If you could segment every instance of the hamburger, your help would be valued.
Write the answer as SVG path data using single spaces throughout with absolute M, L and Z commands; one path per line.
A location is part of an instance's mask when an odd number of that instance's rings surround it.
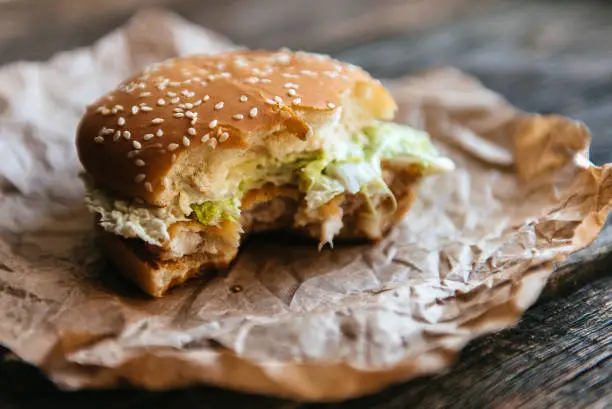
M 359 68 L 316 53 L 277 51 L 237 51 L 216 55 L 193 55 L 151 65 L 90 105 L 77 128 L 76 144 L 84 170 L 87 208 L 94 214 L 101 248 L 123 273 L 149 295 L 158 297 L 204 270 L 226 268 L 236 256 L 242 239 L 248 234 L 285 229 L 315 239 L 320 248 L 337 240 L 352 239 L 379 240 L 402 219 L 415 197 L 417 184 L 424 176 L 453 170 L 453 162 L 439 155 L 425 132 L 390 122 L 398 106 L 383 86 Z

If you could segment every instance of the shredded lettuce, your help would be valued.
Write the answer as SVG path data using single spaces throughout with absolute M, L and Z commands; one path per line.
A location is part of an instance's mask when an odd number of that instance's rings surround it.
M 317 208 L 328 202 L 336 196 L 344 192 L 344 187 L 342 183 L 335 179 L 324 174 L 324 172 L 330 162 L 330 157 L 320 153 L 316 159 L 305 165 L 300 169 L 299 176 L 299 190 L 305 193 L 305 199 L 308 207 L 312 209 Z
M 240 216 L 240 202 L 236 199 L 227 199 L 229 200 L 217 201 L 208 201 L 203 203 L 190 205 L 193 211 L 191 216 L 203 224 L 208 225 L 217 225 L 224 220 L 237 221 Z
M 212 201 L 190 205 L 194 212 L 192 217 L 204 224 L 216 224 L 225 219 L 238 220 L 240 213 L 240 196 L 248 190 L 259 187 L 268 182 L 278 185 L 296 183 L 305 196 L 305 200 L 309 209 L 317 209 L 338 195 L 347 192 L 352 194 L 363 193 L 374 216 L 379 217 L 375 211 L 376 206 L 372 201 L 373 197 L 390 198 L 395 209 L 396 204 L 394 196 L 382 179 L 381 160 L 390 161 L 399 164 L 418 165 L 425 174 L 446 172 L 454 168 L 452 161 L 439 155 L 426 133 L 409 127 L 392 123 L 379 122 L 366 128 L 351 141 L 335 144 L 326 150 L 290 155 L 281 160 L 270 157 L 262 157 L 242 163 L 233 170 L 231 179 L 226 182 L 236 186 L 238 191 L 232 199 L 221 201 Z
M 378 158 L 387 160 L 401 164 L 413 164 L 421 167 L 424 174 L 428 174 L 443 173 L 454 170 L 455 166 L 451 160 L 440 155 L 435 147 L 432 143 L 427 133 L 407 126 L 394 123 L 382 122 L 378 122 L 377 124 L 364 128 L 363 132 L 368 139 L 368 144 L 364 148 L 365 155 L 369 158 Z
M 354 194 L 358 193 L 362 187 L 368 184 L 374 180 L 379 179 L 381 175 L 380 170 L 373 166 L 367 162 L 361 161 L 359 162 L 343 162 L 330 164 L 325 172 L 343 184 L 345 191 Z

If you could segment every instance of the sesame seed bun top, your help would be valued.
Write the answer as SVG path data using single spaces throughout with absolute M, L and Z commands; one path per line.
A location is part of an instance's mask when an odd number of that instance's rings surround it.
M 80 159 L 85 169 L 95 181 L 127 197 L 138 197 L 153 205 L 167 206 L 176 192 L 173 188 L 172 171 L 184 153 L 195 149 L 204 151 L 203 159 L 224 150 L 244 151 L 250 149 L 255 139 L 283 130 L 302 140 L 311 138 L 316 124 L 311 120 L 319 115 L 326 116 L 345 105 L 347 93 L 367 94 L 363 99 L 368 116 L 372 118 L 391 119 L 396 108 L 395 103 L 384 88 L 360 68 L 319 55 L 299 52 L 236 51 L 217 55 L 199 55 L 169 60 L 147 68 L 89 106 L 78 128 L 76 143 Z

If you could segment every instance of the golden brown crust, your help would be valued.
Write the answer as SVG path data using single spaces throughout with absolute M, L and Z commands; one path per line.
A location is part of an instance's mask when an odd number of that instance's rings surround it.
M 161 297 L 170 289 L 183 283 L 189 279 L 199 276 L 204 270 L 227 268 L 237 253 L 227 253 L 217 256 L 202 254 L 184 257 L 175 261 L 154 260 L 141 243 L 136 240 L 131 240 L 109 233 L 98 227 L 96 231 L 98 240 L 103 251 L 113 262 L 123 275 L 132 281 L 145 292 L 154 297 Z
M 77 137 L 77 146 L 80 160 L 93 179 L 127 197 L 138 197 L 153 205 L 165 206 L 171 198 L 166 193 L 169 182 L 167 178 L 174 164 L 184 152 L 202 147 L 211 151 L 215 149 L 248 150 L 251 136 L 283 128 L 302 140 L 310 136 L 310 126 L 305 119 L 306 113 L 332 111 L 341 107 L 345 91 L 375 93 L 368 108 L 376 118 L 389 119 L 395 110 L 395 104 L 384 88 L 361 69 L 323 56 L 299 52 L 236 51 L 218 55 L 200 55 L 170 60 L 153 66 L 125 82 L 117 89 L 102 97 L 89 107 L 79 126 Z
M 227 268 L 237 255 L 238 247 L 228 247 L 217 255 L 199 252 L 171 260 L 162 260 L 157 252 L 149 248 L 139 239 L 126 239 L 107 232 L 98 226 L 97 230 L 102 249 L 125 276 L 134 282 L 145 292 L 155 297 L 160 297 L 170 289 L 198 276 L 200 272 L 206 270 Z M 316 223 L 297 228 L 292 226 L 293 220 L 292 216 L 296 209 L 300 198 L 296 196 L 297 192 L 287 188 L 267 187 L 251 193 L 251 207 L 243 213 L 243 219 L 249 214 L 255 217 L 257 205 L 264 205 L 274 200 L 283 200 L 288 202 L 287 209 L 290 213 L 278 219 L 269 221 L 241 220 L 245 232 L 264 232 L 274 230 L 282 230 L 319 240 L 321 225 Z M 405 170 L 394 171 L 386 169 L 390 188 L 397 200 L 397 211 L 388 217 L 380 219 L 379 231 L 384 235 L 401 221 L 416 197 L 416 188 L 421 174 Z M 344 226 L 336 237 L 334 242 L 351 241 L 378 241 L 383 237 L 368 237 L 359 224 L 359 212 L 364 204 L 359 195 L 349 195 L 334 202 L 342 207 Z

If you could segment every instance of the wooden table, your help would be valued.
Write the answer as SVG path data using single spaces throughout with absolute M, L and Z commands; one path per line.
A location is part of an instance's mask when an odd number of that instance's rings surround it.
M 287 46 L 331 53 L 337 57 L 363 66 L 375 76 L 387 78 L 434 66 L 454 65 L 479 77 L 487 86 L 504 94 L 513 104 L 525 110 L 545 113 L 558 112 L 584 121 L 593 130 L 592 159 L 597 165 L 612 160 L 612 5 L 604 1 L 398 0 L 312 0 L 308 1 L 250 0 L 109 0 L 97 3 L 75 0 L 0 0 L 0 64 L 20 59 L 45 59 L 60 50 L 85 45 L 127 20 L 134 11 L 145 4 L 162 4 L 249 47 Z M 310 405 L 240 394 L 206 387 L 159 393 L 132 390 L 59 392 L 35 371 L 7 358 L 0 365 L 0 407 L 123 408 L 167 407 L 202 408 L 246 407 L 253 408 L 446 408 L 597 408 L 612 407 L 612 228 L 606 229 L 595 245 L 577 255 L 554 276 L 537 305 L 528 311 L 518 327 L 474 341 L 464 351 L 459 362 L 449 373 L 392 387 L 377 395 L 335 405 Z

